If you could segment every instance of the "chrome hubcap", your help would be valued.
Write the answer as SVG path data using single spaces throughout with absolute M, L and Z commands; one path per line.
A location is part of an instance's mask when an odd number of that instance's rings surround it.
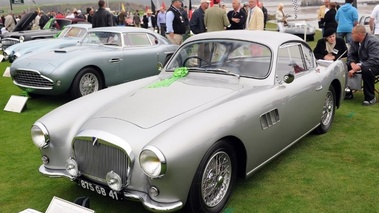
M 91 73 L 87 73 L 81 78 L 79 86 L 80 94 L 82 94 L 84 96 L 99 90 L 99 81 L 95 75 Z
M 211 157 L 206 166 L 203 176 L 201 186 L 201 191 L 203 200 L 205 204 L 209 207 L 213 207 L 219 204 L 225 196 L 227 192 L 231 181 L 232 167 L 231 161 L 227 153 L 223 152 L 217 152 Z
M 331 92 L 329 90 L 326 96 L 323 109 L 322 117 L 321 121 L 323 125 L 328 125 L 331 121 L 334 109 L 334 98 Z

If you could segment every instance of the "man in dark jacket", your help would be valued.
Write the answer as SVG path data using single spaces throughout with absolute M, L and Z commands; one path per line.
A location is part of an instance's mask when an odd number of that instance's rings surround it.
M 94 15 L 92 19 L 92 28 L 101 27 L 113 26 L 113 16 L 110 12 L 105 9 L 106 5 L 104 0 L 99 0 L 98 4 L 99 8 Z
M 209 7 L 210 1 L 211 0 L 201 0 L 200 3 L 200 7 L 194 11 L 190 20 L 190 27 L 191 31 L 195 34 L 206 32 L 204 21 L 204 14 L 205 10 Z
M 353 28 L 352 35 L 352 41 L 348 52 L 347 63 L 349 70 L 348 74 L 349 78 L 353 77 L 357 71 L 361 71 L 362 73 L 363 86 L 364 98 L 363 105 L 366 106 L 372 105 L 376 103 L 375 92 L 375 76 L 379 75 L 379 40 L 373 36 L 366 33 L 366 28 L 362 25 L 357 25 Z
M 231 30 L 244 29 L 245 24 L 246 20 L 246 14 L 244 10 L 240 9 L 240 1 L 238 0 L 233 0 L 232 3 L 233 10 L 230 10 L 227 14 L 228 20 L 229 18 L 230 26 L 226 29 Z

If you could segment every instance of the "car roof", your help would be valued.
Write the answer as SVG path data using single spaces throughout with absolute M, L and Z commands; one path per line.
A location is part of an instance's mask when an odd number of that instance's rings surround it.
M 92 28 L 92 24 L 88 23 L 77 23 L 79 24 L 74 24 L 66 25 L 66 29 L 68 27 L 73 27 L 86 28 L 87 29 Z
M 226 30 L 228 31 L 223 31 L 211 32 L 203 33 L 192 36 L 185 41 L 185 43 L 195 41 L 201 39 L 228 39 L 242 40 L 260 43 L 275 49 L 279 46 L 286 42 L 291 41 L 304 41 L 297 36 L 291 34 L 271 31 L 266 31 L 244 30 Z
M 153 31 L 147 29 L 134 27 L 116 26 L 112 26 L 114 27 L 102 27 L 94 28 L 90 29 L 90 32 L 99 31 L 117 32 L 148 32 L 152 33 Z

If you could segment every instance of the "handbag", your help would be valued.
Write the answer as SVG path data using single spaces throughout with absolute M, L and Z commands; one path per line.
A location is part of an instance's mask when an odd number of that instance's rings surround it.
M 347 87 L 348 87 L 352 90 L 361 90 L 362 88 L 362 75 L 360 72 L 359 74 L 355 74 L 354 76 L 350 78 L 349 76 L 347 79 Z
M 318 21 L 318 27 L 320 28 L 324 28 L 325 26 L 325 22 L 323 21 Z

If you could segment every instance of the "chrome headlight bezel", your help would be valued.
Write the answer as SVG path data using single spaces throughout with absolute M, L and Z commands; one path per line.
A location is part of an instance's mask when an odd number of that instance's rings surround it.
M 167 169 L 167 164 L 166 159 L 162 152 L 157 148 L 153 146 L 146 146 L 141 152 L 139 156 L 139 162 L 140 166 L 145 174 L 150 177 L 153 178 L 159 178 L 163 176 L 166 173 Z
M 49 133 L 47 129 L 42 123 L 38 122 L 37 122 L 35 123 L 34 123 L 31 129 L 31 135 L 33 142 L 38 148 L 43 149 L 49 146 L 50 138 Z
M 24 36 L 20 36 L 19 39 L 20 44 L 21 43 L 24 42 L 25 39 Z

